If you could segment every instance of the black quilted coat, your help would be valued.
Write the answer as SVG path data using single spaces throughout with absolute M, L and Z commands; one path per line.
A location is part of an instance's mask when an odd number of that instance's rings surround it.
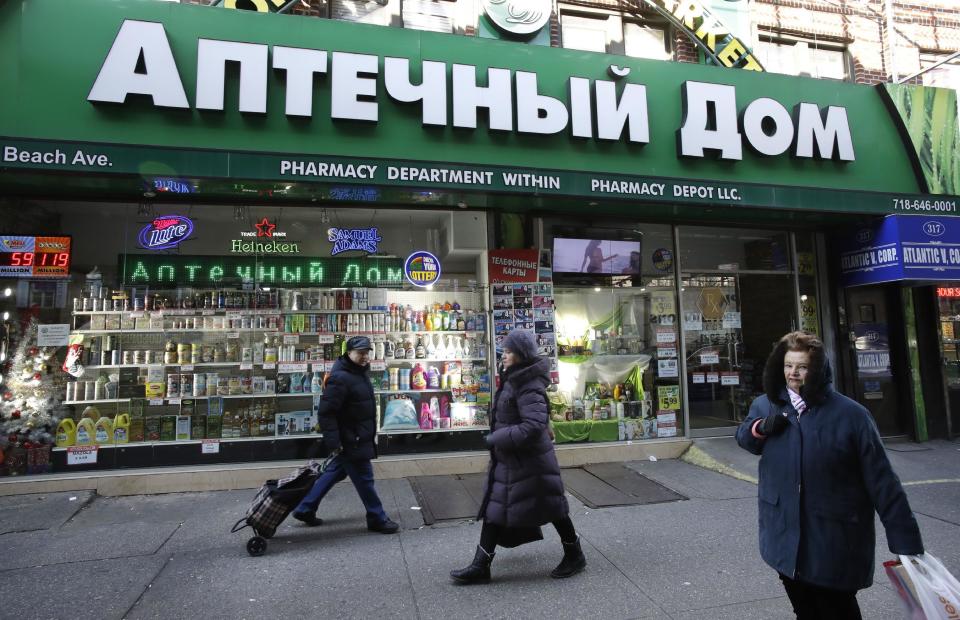
M 349 460 L 369 460 L 376 457 L 376 407 L 374 391 L 367 374 L 368 366 L 360 366 L 352 362 L 347 355 L 343 355 L 336 361 L 332 370 L 326 379 L 318 410 L 318 420 L 326 447 L 331 451 L 343 447 L 343 457 Z
M 495 396 L 490 438 L 492 446 L 488 477 L 478 518 L 506 527 L 528 527 L 542 525 L 568 516 L 569 509 L 553 445 L 548 435 L 548 406 L 545 389 L 549 382 L 549 361 L 544 358 L 535 358 L 529 361 L 513 365 L 502 375 L 500 388 Z

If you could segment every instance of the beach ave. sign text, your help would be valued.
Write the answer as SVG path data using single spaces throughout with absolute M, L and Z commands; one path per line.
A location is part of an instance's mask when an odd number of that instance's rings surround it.
M 609 67 L 614 80 L 566 77 L 566 100 L 541 94 L 537 72 L 490 67 L 484 76 L 475 65 L 424 60 L 415 68 L 407 58 L 200 38 L 197 43 L 196 89 L 193 104 L 189 101 L 163 23 L 125 19 L 109 50 L 86 98 L 92 103 L 124 104 L 129 95 L 146 95 L 156 107 L 224 111 L 227 63 L 239 64 L 239 112 L 266 115 L 270 70 L 285 73 L 284 107 L 287 117 L 312 117 L 314 96 L 326 88 L 332 120 L 379 122 L 382 90 L 394 104 L 417 104 L 423 125 L 475 129 L 484 117 L 489 130 L 546 135 L 565 133 L 576 139 L 629 142 L 642 145 L 651 142 L 646 84 L 626 81 L 630 68 Z M 695 81 L 682 83 L 679 104 L 683 106 L 683 120 L 677 130 L 677 155 L 690 158 L 715 157 L 725 160 L 742 160 L 745 147 L 761 155 L 833 160 L 846 163 L 856 160 L 846 108 L 799 101 L 792 103 L 792 110 L 773 98 L 758 97 L 738 107 L 736 86 Z M 418 85 L 411 82 L 412 69 L 421 75 Z

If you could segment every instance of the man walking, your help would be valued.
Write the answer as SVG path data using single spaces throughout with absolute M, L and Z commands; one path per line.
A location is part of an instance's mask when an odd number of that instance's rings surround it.
M 367 529 L 389 535 L 399 530 L 399 526 L 388 517 L 374 487 L 374 478 L 371 460 L 376 457 L 376 406 L 373 388 L 367 375 L 371 345 L 369 338 L 360 335 L 348 339 L 346 354 L 339 357 L 326 379 L 318 410 L 319 422 L 325 446 L 332 453 L 340 451 L 294 511 L 293 517 L 309 526 L 320 526 L 323 520 L 315 516 L 320 502 L 334 485 L 349 476 L 366 509 Z

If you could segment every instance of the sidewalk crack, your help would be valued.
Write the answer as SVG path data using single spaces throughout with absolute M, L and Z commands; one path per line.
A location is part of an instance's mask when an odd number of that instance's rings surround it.
M 609 558 L 585 536 L 582 532 L 578 532 L 579 538 L 589 544 L 591 548 L 605 560 L 630 583 L 641 593 L 659 610 L 668 617 L 673 617 L 646 593 L 642 587 L 628 575 L 614 562 Z
M 141 601 L 145 595 L 151 588 L 166 568 L 170 565 L 175 554 L 170 554 L 166 561 L 162 563 L 157 572 L 144 587 L 139 595 L 126 611 L 121 615 L 121 619 L 126 619 L 134 609 Z

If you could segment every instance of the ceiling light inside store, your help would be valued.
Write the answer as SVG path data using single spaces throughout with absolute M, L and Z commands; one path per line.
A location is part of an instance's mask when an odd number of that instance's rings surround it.
M 801 301 L 806 302 L 808 298 L 808 296 L 804 294 L 805 295 L 801 295 L 800 298 Z
M 600 292 L 602 290 L 601 287 L 595 287 L 594 290 L 596 292 Z
M 12 289 L 8 287 L 4 289 L 4 296 L 7 297 L 11 296 L 12 294 Z
M 9 312 L 4 312 L 3 315 L 3 320 L 5 321 L 9 320 L 10 315 Z
M 462 209 L 464 209 L 468 208 L 467 202 L 461 201 L 457 203 L 457 206 Z

